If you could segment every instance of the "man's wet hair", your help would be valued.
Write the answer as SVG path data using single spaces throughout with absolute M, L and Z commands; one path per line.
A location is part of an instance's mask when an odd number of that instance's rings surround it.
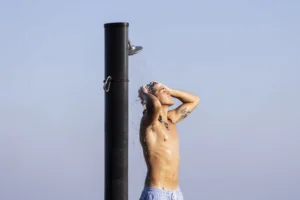
M 146 88 L 148 92 L 149 93 L 153 95 L 155 94 L 156 90 L 154 90 L 154 86 L 160 83 L 153 81 L 151 82 L 146 85 Z M 143 113 L 144 115 L 147 109 L 146 106 L 146 102 L 145 100 L 141 100 L 141 104 L 143 105 L 144 108 Z
M 154 95 L 156 91 L 155 89 L 154 91 L 154 86 L 160 83 L 156 82 L 153 81 L 151 82 L 150 83 L 146 85 L 146 88 L 148 92 Z

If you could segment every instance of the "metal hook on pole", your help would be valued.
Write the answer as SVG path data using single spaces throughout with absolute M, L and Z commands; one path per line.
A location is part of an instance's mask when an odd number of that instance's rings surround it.
M 102 81 L 104 82 L 104 84 L 103 88 L 105 92 L 109 92 L 110 88 L 111 81 L 112 77 L 110 76 L 109 76 L 105 79 L 107 80 Z

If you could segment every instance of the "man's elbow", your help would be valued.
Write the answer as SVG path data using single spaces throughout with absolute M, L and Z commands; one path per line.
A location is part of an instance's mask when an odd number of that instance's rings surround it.
M 197 107 L 200 103 L 200 97 L 198 96 L 197 95 L 194 102 Z

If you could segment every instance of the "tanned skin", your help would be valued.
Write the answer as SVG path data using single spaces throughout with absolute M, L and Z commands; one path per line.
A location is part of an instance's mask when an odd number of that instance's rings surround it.
M 179 142 L 176 124 L 184 119 L 199 105 L 200 101 L 199 97 L 190 93 L 180 90 L 172 89 L 168 88 L 162 84 L 158 83 L 153 88 L 154 93 L 148 92 L 145 86 L 141 87 L 139 91 L 139 96 L 146 104 L 146 108 L 142 117 L 140 127 L 140 142 L 142 146 L 145 160 L 148 169 L 145 181 L 145 186 L 168 190 L 174 190 L 179 188 L 178 177 L 178 173 L 180 160 L 179 149 Z M 169 107 L 174 104 L 173 98 L 179 99 L 182 103 L 180 106 L 173 110 L 169 110 Z

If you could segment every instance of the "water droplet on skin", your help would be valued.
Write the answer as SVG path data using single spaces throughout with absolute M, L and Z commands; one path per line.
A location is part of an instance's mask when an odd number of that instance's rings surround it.
M 171 150 L 167 150 L 167 152 L 170 156 L 171 154 Z

